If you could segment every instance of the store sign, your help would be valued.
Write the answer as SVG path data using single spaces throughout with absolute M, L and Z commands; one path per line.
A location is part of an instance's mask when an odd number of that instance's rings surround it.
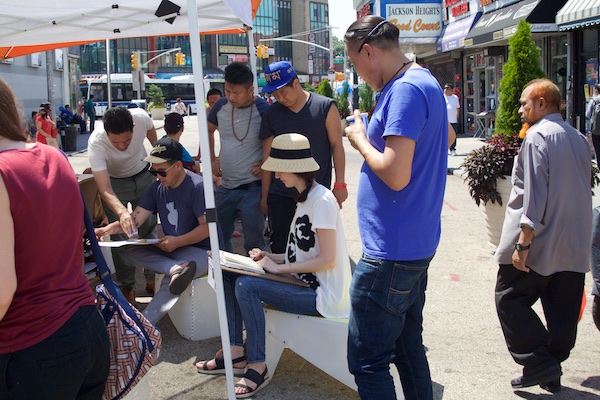
M 557 32 L 558 30 L 558 26 L 557 24 L 547 23 L 546 24 L 542 23 L 533 23 L 531 24 L 530 24 L 532 33 L 533 32 Z
M 372 5 L 371 3 L 367 3 L 366 5 L 362 7 L 358 12 L 357 10 L 357 19 L 367 15 L 371 15 L 372 13 Z
M 455 17 L 468 13 L 470 9 L 469 8 L 469 2 L 466 2 L 453 7 L 451 13 L 453 17 Z
M 422 38 L 437 37 L 441 34 L 442 26 L 442 7 L 440 3 L 419 3 L 417 4 L 412 3 L 408 4 L 386 4 L 385 13 L 384 17 L 391 23 L 397 26 L 400 31 L 400 38 Z
M 222 45 L 219 45 L 219 53 L 238 54 L 248 54 L 248 47 L 246 46 L 223 45 Z

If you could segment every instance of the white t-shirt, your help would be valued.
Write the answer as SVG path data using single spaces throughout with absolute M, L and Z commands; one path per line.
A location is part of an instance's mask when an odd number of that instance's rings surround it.
M 132 176 L 142 171 L 147 164 L 143 159 L 147 156 L 147 152 L 144 146 L 144 141 L 148 131 L 154 128 L 152 120 L 144 110 L 138 108 L 129 110 L 132 116 L 134 124 L 132 140 L 126 151 L 120 151 L 111 144 L 105 130 L 95 130 L 90 137 L 88 143 L 88 154 L 90 165 L 93 171 L 100 171 L 107 170 L 110 176 L 116 178 L 124 178 Z
M 330 270 L 306 274 L 294 274 L 299 278 L 309 282 L 315 278 L 319 285 L 316 289 L 316 309 L 322 316 L 330 318 L 348 318 L 350 307 L 349 289 L 351 278 L 351 271 L 339 207 L 337 202 L 331 191 L 318 183 L 310 191 L 306 201 L 298 203 L 294 217 L 291 224 L 286 254 L 286 263 L 302 261 L 316 257 L 320 252 L 317 229 L 334 229 L 336 233 L 336 258 L 335 267 Z
M 458 110 L 460 107 L 459 99 L 456 95 L 452 94 L 448 96 L 444 94 L 447 106 L 448 120 L 449 123 L 458 123 L 457 118 Z

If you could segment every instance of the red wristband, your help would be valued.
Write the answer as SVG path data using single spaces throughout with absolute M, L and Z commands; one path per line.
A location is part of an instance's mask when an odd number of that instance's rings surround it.
M 345 183 L 334 183 L 334 189 L 345 189 L 347 188 L 347 184 Z

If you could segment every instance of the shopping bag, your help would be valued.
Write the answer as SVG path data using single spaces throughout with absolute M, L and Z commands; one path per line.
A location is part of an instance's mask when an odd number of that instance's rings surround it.
M 112 279 L 110 271 L 98 244 L 93 225 L 82 194 L 82 199 L 84 206 L 84 217 L 86 229 L 102 284 L 97 286 L 97 307 L 105 322 L 110 341 L 110 365 L 108 378 L 102 399 L 118 400 L 131 391 L 134 387 L 157 361 L 162 342 L 160 331 L 147 320 L 142 313 L 129 304 Z

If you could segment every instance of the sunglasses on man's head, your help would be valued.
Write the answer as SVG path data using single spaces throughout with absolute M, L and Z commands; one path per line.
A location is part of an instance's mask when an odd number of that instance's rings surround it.
M 166 177 L 167 175 L 167 171 L 168 171 L 176 165 L 174 164 L 169 167 L 163 170 L 158 170 L 151 168 L 148 169 L 149 172 L 154 176 L 160 175 L 162 177 Z
M 377 24 L 367 35 L 363 40 L 357 51 L 357 53 L 360 53 L 363 47 L 367 42 L 372 35 L 377 31 L 380 26 L 381 26 L 388 21 L 387 20 L 383 20 Z

